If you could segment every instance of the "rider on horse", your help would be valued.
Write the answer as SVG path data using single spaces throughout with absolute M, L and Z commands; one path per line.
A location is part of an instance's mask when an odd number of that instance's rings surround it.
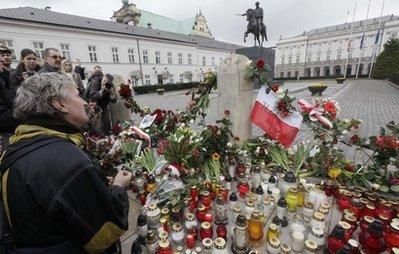
M 264 29 L 263 18 L 263 13 L 264 13 L 262 8 L 258 6 L 261 4 L 258 2 L 255 3 L 256 8 L 254 10 L 254 14 L 256 19 L 258 23 L 259 31 L 262 31 L 263 27 Z

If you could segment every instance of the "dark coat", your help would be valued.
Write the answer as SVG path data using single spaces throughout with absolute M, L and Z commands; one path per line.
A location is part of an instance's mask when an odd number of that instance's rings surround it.
M 12 70 L 10 74 L 10 89 L 14 92 L 15 92 L 24 80 L 22 76 L 22 73 L 27 71 L 26 70 L 25 66 L 23 63 L 19 63 L 16 69 Z M 40 70 L 40 66 L 38 65 L 34 71 L 34 72 L 38 72 Z
M 15 95 L 8 89 L 7 88 L 5 83 L 1 78 L 0 80 L 0 133 L 10 133 L 14 132 L 15 128 L 19 125 L 19 121 L 14 117 L 13 112 L 13 101 L 15 97 Z
M 48 73 L 53 72 L 60 73 L 60 69 L 54 67 L 50 65 L 46 62 L 45 62 L 41 69 L 38 72 L 39 74 L 44 73 Z
M 73 143 L 61 138 L 41 135 L 9 145 L 3 164 L 4 166 L 12 156 L 46 139 L 59 139 L 58 141 L 36 148 L 17 160 L 9 167 L 8 174 L 3 174 L 3 180 L 7 181 L 6 197 L 8 201 L 8 208 L 15 241 L 18 248 L 40 248 L 57 245 L 66 242 L 73 242 L 74 249 L 78 248 L 80 251 L 70 253 L 85 253 L 84 246 L 88 249 L 99 248 L 104 243 L 104 235 L 117 239 L 121 232 L 117 234 L 117 230 L 128 230 L 128 216 L 129 204 L 126 190 L 117 186 L 109 187 L 104 176 L 90 158 L 86 152 L 80 149 Z M 47 126 L 46 127 L 61 130 L 62 126 Z M 64 128 L 63 133 L 69 133 L 69 130 Z M 112 253 L 108 250 L 100 253 Z M 3 167 L 3 172 L 8 169 Z
M 0 79 L 1 79 L 5 82 L 6 88 L 9 88 L 10 78 L 10 71 L 6 69 L 2 68 L 4 69 L 0 69 Z
M 84 73 L 85 68 L 78 65 L 76 65 L 74 71 L 76 73 L 80 75 L 81 79 L 81 80 L 85 80 L 86 76 L 85 75 L 85 71 Z

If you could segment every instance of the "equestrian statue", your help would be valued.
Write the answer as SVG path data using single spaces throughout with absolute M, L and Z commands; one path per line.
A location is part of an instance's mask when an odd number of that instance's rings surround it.
M 262 46 L 264 41 L 267 41 L 266 27 L 264 23 L 263 22 L 263 9 L 259 7 L 260 3 L 256 2 L 255 4 L 256 8 L 254 9 L 249 9 L 243 14 L 239 14 L 237 15 L 246 16 L 246 18 L 248 22 L 247 30 L 244 34 L 244 42 L 246 42 L 246 39 L 249 33 L 251 33 L 254 35 L 255 45 L 256 46 L 258 41 L 258 46 Z M 260 36 L 262 40 L 261 42 L 260 40 Z

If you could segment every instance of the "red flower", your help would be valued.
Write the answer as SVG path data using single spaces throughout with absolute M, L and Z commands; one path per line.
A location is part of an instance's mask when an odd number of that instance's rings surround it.
M 227 117 L 228 116 L 230 115 L 230 111 L 229 110 L 225 110 L 224 113 Z
M 260 59 L 257 60 L 256 65 L 257 67 L 261 69 L 264 68 L 265 64 L 265 61 L 264 60 L 260 58 Z
M 287 107 L 285 100 L 279 100 L 279 102 L 277 104 L 277 109 L 280 111 L 286 110 L 286 105 Z
M 394 178 L 390 180 L 391 185 L 399 185 L 399 178 Z
M 270 85 L 272 86 L 270 87 L 273 92 L 277 92 L 279 88 L 279 85 L 275 84 L 272 84 L 274 85 Z
M 159 125 L 164 121 L 165 117 L 165 115 L 166 111 L 160 109 L 156 109 L 152 114 L 152 115 L 156 115 L 154 122 L 155 124 Z
M 353 164 L 349 163 L 348 163 L 344 165 L 344 168 L 346 171 L 353 172 L 355 171 L 355 166 Z
M 201 154 L 199 150 L 197 149 L 196 149 L 192 151 L 192 156 L 196 158 L 199 158 Z
M 380 149 L 384 149 L 385 147 L 384 137 L 382 136 L 377 136 L 375 140 L 375 142 Z
M 122 133 L 122 127 L 118 121 L 112 128 L 112 132 L 116 135 L 118 135 L 121 131 Z
M 350 139 L 353 144 L 355 144 L 359 142 L 360 142 L 360 137 L 359 136 L 355 134 L 355 135 L 352 136 L 351 139 Z
M 399 148 L 399 140 L 392 136 L 388 136 L 384 137 L 384 139 L 386 147 L 390 148 L 391 149 L 395 149 Z
M 131 97 L 132 93 L 132 91 L 128 85 L 121 84 L 123 85 L 120 86 L 119 95 L 124 98 L 128 98 Z
M 167 140 L 164 139 L 162 140 L 158 143 L 157 152 L 160 155 L 162 155 L 164 152 L 165 147 L 169 145 L 170 142 Z
M 335 119 L 337 114 L 337 110 L 333 102 L 329 101 L 327 101 L 323 106 L 324 110 L 327 111 L 330 115 L 332 119 Z

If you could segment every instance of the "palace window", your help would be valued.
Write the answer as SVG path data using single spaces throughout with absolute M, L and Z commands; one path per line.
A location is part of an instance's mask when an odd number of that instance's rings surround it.
M 188 63 L 190 66 L 192 63 L 192 54 L 188 54 L 188 59 L 187 57 Z
M 202 65 L 205 66 L 206 66 L 206 58 L 204 55 L 202 58 Z
M 172 64 L 173 60 L 172 62 L 172 52 L 168 52 L 167 54 L 168 64 Z
M 329 61 L 331 57 L 331 53 L 329 52 L 327 52 L 326 56 L 326 60 Z
M 88 46 L 89 56 L 91 62 L 97 62 L 97 55 L 96 46 Z
M 178 62 L 179 64 L 183 64 L 183 57 L 182 53 L 178 53 Z
M 312 60 L 312 53 L 308 53 L 307 60 L 307 62 L 311 62 Z
M 13 41 L 11 40 L 0 39 L 0 44 L 1 44 L 7 47 L 11 50 L 12 54 L 12 59 L 16 60 L 16 57 L 13 45 Z
M 280 72 L 280 77 L 283 78 L 284 76 L 284 72 Z
M 290 78 L 291 76 L 291 71 L 288 71 L 287 73 L 287 77 Z
M 317 53 L 316 60 L 319 61 L 320 61 L 321 55 L 321 53 Z
M 289 58 L 288 63 L 291 64 L 292 62 L 292 56 L 289 56 Z
M 158 64 L 162 63 L 161 62 L 161 52 L 160 51 L 156 51 L 155 54 L 155 62 Z
M 134 63 L 135 62 L 134 53 L 134 49 L 128 49 L 128 53 L 129 63 Z
M 337 51 L 337 60 L 341 60 L 342 55 L 342 51 Z
M 352 57 L 352 52 L 349 52 L 348 55 L 348 59 L 351 59 Z
M 145 78 L 145 84 L 147 85 L 151 85 L 150 75 L 146 75 L 144 76 Z
M 211 61 L 212 66 L 215 66 L 215 58 L 213 57 L 212 56 Z
M 300 55 L 297 55 L 296 58 L 296 63 L 299 63 L 300 61 Z
M 37 56 L 38 57 L 42 59 L 44 59 L 45 55 L 44 57 L 44 47 L 43 42 L 32 42 L 33 47 L 35 52 Z
M 149 62 L 148 57 L 148 50 L 143 50 L 143 63 L 148 63 Z
M 174 80 L 173 82 L 173 74 L 170 74 L 169 77 L 169 83 L 172 84 L 173 84 Z
M 61 43 L 60 46 L 61 52 L 63 56 L 64 58 L 65 56 L 65 58 L 70 60 L 71 58 L 70 53 L 70 49 L 69 44 L 67 44 Z
M 184 81 L 184 74 L 180 74 L 179 76 L 179 80 L 182 84 Z
M 113 62 L 115 63 L 119 63 L 119 57 L 118 48 L 116 47 L 112 47 L 111 50 L 112 50 L 112 54 Z
M 284 55 L 282 58 L 281 56 L 281 64 L 284 64 L 285 59 Z

